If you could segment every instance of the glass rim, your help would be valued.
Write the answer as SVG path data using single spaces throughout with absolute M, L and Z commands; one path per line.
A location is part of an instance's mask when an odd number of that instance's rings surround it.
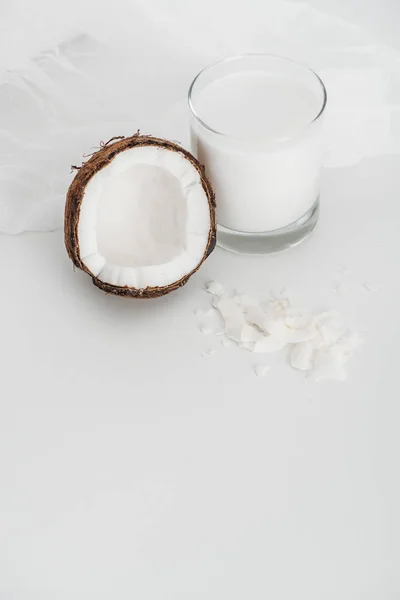
M 272 141 L 275 143 L 285 142 L 295 138 L 302 132 L 306 130 L 321 117 L 325 110 L 327 103 L 327 91 L 324 83 L 318 73 L 305 64 L 277 54 L 269 53 L 246 53 L 228 57 L 210 64 L 203 68 L 194 78 L 189 88 L 187 97 L 190 110 L 193 116 L 199 124 L 212 133 L 225 138 L 243 141 L 250 141 L 254 143 L 266 141 L 262 138 L 249 140 L 243 137 L 239 137 L 221 132 L 213 128 L 200 118 L 195 109 L 193 99 L 193 94 L 196 84 L 202 76 L 216 67 L 245 58 L 258 57 L 278 59 L 306 70 L 309 74 L 313 75 L 319 84 L 322 91 L 322 102 L 321 107 L 314 118 L 292 136 L 287 136 L 283 138 L 279 138 Z

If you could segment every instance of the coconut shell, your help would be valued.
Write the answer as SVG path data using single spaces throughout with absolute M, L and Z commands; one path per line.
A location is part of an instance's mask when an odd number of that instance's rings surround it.
M 215 248 L 216 242 L 215 195 L 210 182 L 205 173 L 205 169 L 192 154 L 177 144 L 163 139 L 150 136 L 142 135 L 138 133 L 130 137 L 121 137 L 113 138 L 106 143 L 100 145 L 100 149 L 92 154 L 90 158 L 79 167 L 71 167 L 78 171 L 67 192 L 65 209 L 64 232 L 65 244 L 68 254 L 74 265 L 92 277 L 94 285 L 106 292 L 121 296 L 137 298 L 153 298 L 167 294 L 183 286 L 198 269 Z M 204 255 L 198 265 L 180 280 L 167 286 L 159 287 L 147 287 L 143 289 L 139 289 L 126 286 L 115 286 L 99 280 L 85 265 L 82 261 L 80 255 L 78 232 L 78 228 L 81 204 L 87 184 L 94 175 L 109 164 L 117 154 L 131 148 L 142 146 L 157 146 L 183 155 L 195 168 L 199 173 L 202 185 L 208 200 L 210 212 L 210 231 Z

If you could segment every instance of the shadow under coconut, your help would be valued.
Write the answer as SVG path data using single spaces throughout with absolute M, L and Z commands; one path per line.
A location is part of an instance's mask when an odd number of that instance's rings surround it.
M 143 299 L 118 296 L 114 294 L 105 292 L 94 285 L 90 277 L 83 272 L 73 268 L 64 249 L 63 270 L 63 280 L 68 287 L 68 293 L 78 299 L 80 304 L 91 306 L 99 319 L 106 318 L 112 318 L 116 324 L 132 324 L 132 320 L 140 319 L 153 323 L 156 315 L 160 316 L 168 312 L 188 312 L 188 299 L 198 286 L 196 274 L 183 287 L 161 297 Z

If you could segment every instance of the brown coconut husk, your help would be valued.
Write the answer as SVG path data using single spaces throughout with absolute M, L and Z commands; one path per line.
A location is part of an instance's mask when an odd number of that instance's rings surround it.
M 120 136 L 113 138 L 106 143 L 101 143 L 99 150 L 92 154 L 90 158 L 79 167 L 73 166 L 77 173 L 70 186 L 66 198 L 64 230 L 65 245 L 69 256 L 75 266 L 88 274 L 92 278 L 94 285 L 106 292 L 121 296 L 137 298 L 153 298 L 167 294 L 183 286 L 198 269 L 215 248 L 216 242 L 215 196 L 212 186 L 205 173 L 205 169 L 192 154 L 177 144 L 164 139 L 143 135 L 138 133 L 130 137 L 124 137 Z M 208 199 L 210 214 L 210 229 L 206 249 L 200 262 L 193 270 L 178 281 L 164 287 L 147 287 L 143 289 L 139 289 L 126 286 L 115 286 L 99 280 L 81 261 L 78 236 L 78 228 L 81 204 L 86 186 L 92 177 L 103 168 L 109 164 L 117 154 L 131 148 L 142 146 L 157 146 L 183 155 L 196 169 L 199 173 L 202 185 Z

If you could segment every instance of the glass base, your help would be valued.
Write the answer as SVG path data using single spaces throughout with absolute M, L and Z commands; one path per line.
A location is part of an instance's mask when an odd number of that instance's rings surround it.
M 224 249 L 237 253 L 254 254 L 265 254 L 278 252 L 296 245 L 303 241 L 313 230 L 317 223 L 319 214 L 319 197 L 309 211 L 301 217 L 295 222 L 285 227 L 273 231 L 252 233 L 232 230 L 218 224 L 217 233 L 217 245 Z

